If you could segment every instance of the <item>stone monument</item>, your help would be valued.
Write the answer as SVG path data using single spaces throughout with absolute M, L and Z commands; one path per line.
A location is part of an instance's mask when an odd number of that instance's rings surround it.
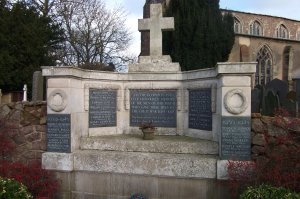
M 162 5 L 156 1 L 151 1 L 149 18 L 139 20 L 139 30 L 149 30 L 150 46 L 149 55 L 140 56 L 137 64 L 129 65 L 129 73 L 122 73 L 84 70 L 73 67 L 42 67 L 43 76 L 47 77 L 47 108 L 48 130 L 47 135 L 48 151 L 43 154 L 42 164 L 45 169 L 54 170 L 61 179 L 64 189 L 61 194 L 65 196 L 60 198 L 82 198 L 86 197 L 103 198 L 117 198 L 113 196 L 128 198 L 128 193 L 137 193 L 136 187 L 148 193 L 150 198 L 158 198 L 163 195 L 167 198 L 174 198 L 188 178 L 193 178 L 192 187 L 194 195 L 202 195 L 202 198 L 216 198 L 216 186 L 211 179 L 221 178 L 228 159 L 239 160 L 249 160 L 250 152 L 251 82 L 256 69 L 256 63 L 218 63 L 215 68 L 181 72 L 179 63 L 172 63 L 170 56 L 162 55 L 162 30 L 169 30 L 174 28 L 174 22 L 172 18 L 162 18 Z M 141 139 L 141 132 L 138 126 L 144 122 L 153 122 L 157 129 L 155 140 L 146 142 Z M 134 186 L 124 186 L 124 184 L 133 184 Z M 167 186 L 161 186 L 164 182 Z

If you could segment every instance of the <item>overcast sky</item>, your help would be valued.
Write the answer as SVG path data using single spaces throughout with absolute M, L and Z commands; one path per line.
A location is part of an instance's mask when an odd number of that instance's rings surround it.
M 300 20 L 300 0 L 220 0 L 220 7 L 228 9 L 233 10 L 263 14 L 282 17 L 293 19 Z M 142 18 L 143 6 L 146 0 L 103 0 L 106 4 L 109 9 L 115 6 L 120 5 L 128 12 L 128 17 L 127 24 L 130 28 L 134 38 L 129 50 L 137 56 L 140 51 L 140 34 L 137 29 L 137 20 Z

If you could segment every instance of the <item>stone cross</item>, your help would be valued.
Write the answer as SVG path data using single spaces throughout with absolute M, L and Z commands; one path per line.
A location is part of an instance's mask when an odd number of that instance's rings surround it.
M 162 4 L 158 3 L 159 4 L 151 4 L 150 7 L 150 18 L 143 19 L 139 19 L 138 26 L 138 30 L 141 31 L 145 31 L 150 30 L 150 56 L 162 56 L 162 31 L 167 31 L 174 30 L 174 19 L 173 17 L 163 18 L 162 11 Z

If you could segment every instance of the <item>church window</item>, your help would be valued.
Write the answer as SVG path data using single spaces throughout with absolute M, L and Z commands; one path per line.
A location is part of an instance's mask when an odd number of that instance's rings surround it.
M 250 34 L 253 35 L 262 36 L 263 34 L 262 35 L 263 30 L 262 32 L 262 27 L 260 23 L 258 21 L 254 21 L 250 26 Z
M 283 25 L 282 24 L 277 28 L 276 33 L 276 37 L 279 38 L 288 39 L 289 37 L 287 28 Z
M 234 32 L 237 33 L 242 33 L 242 27 L 240 21 L 236 18 L 234 18 Z
M 272 56 L 270 51 L 268 47 L 267 46 L 263 46 L 259 51 L 257 55 L 257 63 L 255 79 L 255 84 L 258 85 L 258 84 L 263 85 L 271 81 L 272 77 Z

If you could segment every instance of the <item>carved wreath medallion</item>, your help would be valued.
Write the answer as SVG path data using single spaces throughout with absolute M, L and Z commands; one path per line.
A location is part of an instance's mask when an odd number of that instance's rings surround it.
M 67 97 L 66 92 L 60 89 L 55 89 L 57 90 L 52 91 L 49 96 L 48 99 L 48 105 L 50 108 L 52 110 L 56 112 L 60 112 L 64 110 L 66 108 L 67 104 Z
M 224 105 L 226 110 L 230 113 L 236 115 L 240 114 L 245 112 L 248 107 L 248 102 L 247 98 L 244 94 L 243 90 L 239 89 L 234 89 L 227 92 L 224 98 Z

